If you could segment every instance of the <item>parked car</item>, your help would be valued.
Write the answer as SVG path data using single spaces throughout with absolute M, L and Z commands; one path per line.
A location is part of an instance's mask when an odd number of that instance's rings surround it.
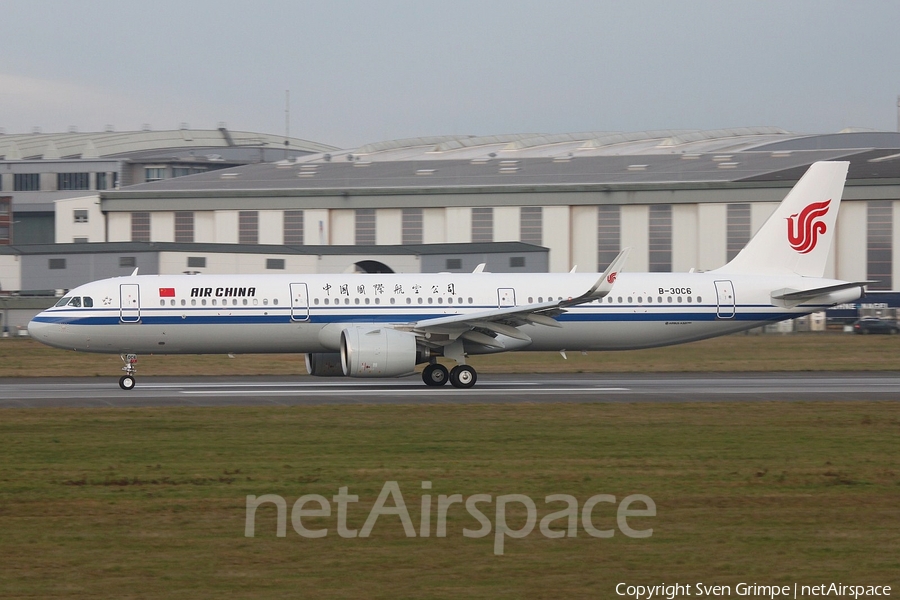
M 866 317 L 860 319 L 854 323 L 853 328 L 854 332 L 860 334 L 896 334 L 900 333 L 900 327 L 896 322 L 874 317 Z

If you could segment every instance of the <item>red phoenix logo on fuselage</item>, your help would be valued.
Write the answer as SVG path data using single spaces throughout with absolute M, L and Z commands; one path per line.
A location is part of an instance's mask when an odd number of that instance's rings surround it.
M 616 271 L 608 275 L 607 280 L 608 283 L 612 284 L 615 282 L 617 275 Z
M 808 204 L 799 214 L 794 214 L 787 218 L 788 240 L 792 248 L 799 253 L 804 254 L 811 252 L 816 247 L 819 235 L 827 232 L 827 226 L 821 219 L 829 210 L 831 199 L 825 201 Z

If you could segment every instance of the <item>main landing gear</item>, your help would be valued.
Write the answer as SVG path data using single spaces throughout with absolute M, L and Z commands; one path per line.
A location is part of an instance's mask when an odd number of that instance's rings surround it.
M 446 367 L 439 363 L 435 362 L 427 366 L 422 373 L 423 380 L 426 385 L 435 387 L 445 385 L 449 379 L 452 385 L 457 388 L 470 388 L 474 386 L 477 380 L 477 374 L 475 369 L 468 365 L 458 365 L 449 371 Z
M 133 354 L 120 355 L 120 357 L 125 364 L 122 369 L 126 373 L 119 380 L 119 385 L 121 389 L 128 391 L 132 390 L 136 383 L 135 377 L 136 369 L 137 355 Z

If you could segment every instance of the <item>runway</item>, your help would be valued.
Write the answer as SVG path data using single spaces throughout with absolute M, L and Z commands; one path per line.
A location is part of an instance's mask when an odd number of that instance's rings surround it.
M 416 377 L 397 380 L 315 379 L 308 377 L 139 377 L 137 385 L 132 391 L 121 391 L 115 378 L 57 378 L 0 380 L 0 408 L 209 406 L 421 404 L 597 402 L 821 401 L 900 400 L 900 373 L 827 373 L 735 373 L 648 374 L 480 375 L 476 387 L 464 391 L 450 387 L 428 388 Z

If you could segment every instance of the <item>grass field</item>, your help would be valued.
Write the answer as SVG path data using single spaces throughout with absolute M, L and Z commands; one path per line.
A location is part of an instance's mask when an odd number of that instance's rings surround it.
M 90 409 L 3 409 L 0 417 L 0 598 L 90 597 L 514 598 L 615 598 L 615 584 L 703 583 L 817 584 L 835 582 L 900 586 L 900 402 L 856 402 L 845 402 L 448 405 Z M 807 335 L 735 336 L 668 349 L 588 355 L 522 354 L 475 359 L 481 372 L 828 370 L 900 370 L 894 336 Z M 650 496 L 657 516 L 630 517 L 629 526 L 654 530 L 650 538 L 627 538 L 617 526 L 615 504 L 599 503 L 593 511 L 594 526 L 616 532 L 610 539 L 590 537 L 578 518 L 577 536 L 550 540 L 536 529 L 522 539 L 505 539 L 503 555 L 494 555 L 495 537 L 469 538 L 462 531 L 481 526 L 460 503 L 448 509 L 446 537 L 435 537 L 438 495 L 490 494 L 493 502 L 478 506 L 494 526 L 497 495 L 522 494 L 535 500 L 539 520 L 565 505 L 543 501 L 549 494 L 570 494 L 581 505 L 595 494 Z M 318 494 L 329 500 L 344 486 L 360 500 L 348 506 L 347 526 L 360 530 L 384 484 L 396 480 L 418 534 L 423 493 L 432 495 L 430 537 L 407 537 L 398 516 L 381 515 L 368 538 L 339 537 L 335 503 L 330 517 L 304 517 L 305 526 L 329 530 L 323 539 L 302 538 L 291 526 L 291 505 L 303 494 Z M 23 340 L 1 340 L 0 376 L 31 376 L 41 374 L 118 376 L 119 358 L 57 351 Z M 142 357 L 140 375 L 302 373 L 298 356 L 180 357 Z M 245 537 L 246 495 L 278 494 L 287 501 L 287 535 L 276 538 L 276 510 L 272 504 L 258 508 L 255 537 Z M 506 519 L 513 530 L 526 524 L 524 506 L 512 503 Z M 566 519 L 557 519 L 551 528 L 564 531 Z
M 269 408 L 4 410 L 0 416 L 3 461 L 0 465 L 0 597 L 79 597 L 552 598 L 613 598 L 615 583 L 825 583 L 900 584 L 900 455 L 900 403 L 839 403 L 628 404 L 477 406 L 365 406 Z M 330 500 L 343 485 L 360 499 L 348 509 L 348 526 L 359 530 L 385 481 L 397 481 L 417 531 L 422 493 L 439 494 L 526 494 L 535 500 L 540 517 L 563 506 L 544 503 L 548 494 L 571 494 L 581 503 L 595 494 L 646 494 L 656 503 L 657 516 L 631 518 L 634 529 L 653 528 L 652 537 L 634 540 L 617 532 L 609 540 L 587 536 L 579 521 L 577 538 L 547 539 L 536 530 L 523 539 L 507 539 L 503 556 L 493 554 L 494 537 L 464 538 L 462 528 L 477 529 L 479 524 L 458 504 L 449 510 L 446 537 L 424 537 L 407 538 L 398 516 L 381 516 L 368 538 L 345 539 L 336 535 L 336 516 L 304 519 L 305 526 L 329 528 L 326 538 L 302 538 L 287 524 L 287 537 L 277 538 L 274 506 L 259 508 L 255 538 L 244 537 L 246 495 L 279 494 L 291 505 L 302 494 L 320 494 Z M 597 528 L 615 528 L 615 506 L 601 503 L 593 512 Z M 523 509 L 507 517 L 513 529 L 525 524 Z M 493 522 L 493 503 L 481 507 Z M 432 491 L 423 493 L 421 481 L 432 481 Z

